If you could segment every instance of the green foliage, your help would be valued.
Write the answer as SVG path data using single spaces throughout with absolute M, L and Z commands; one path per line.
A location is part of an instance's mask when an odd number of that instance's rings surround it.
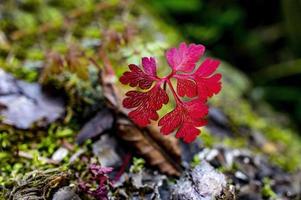
M 198 155 L 194 155 L 194 156 L 191 162 L 191 166 L 194 168 L 195 167 L 201 163 L 201 161 Z
M 37 81 L 38 77 L 38 72 L 35 70 L 33 70 L 28 67 L 25 66 L 27 65 L 21 65 L 19 60 L 13 57 L 7 62 L 7 61 L 1 59 L 1 56 L 0 58 L 0 64 L 2 68 L 8 72 L 9 72 L 13 73 L 16 78 L 22 79 L 30 82 Z
M 261 192 L 263 197 L 271 200 L 276 200 L 277 198 L 277 194 L 272 190 L 271 186 L 271 182 L 268 178 L 264 178 L 263 183 L 264 181 L 264 185 Z
M 189 2 L 185 1 L 181 1 L 167 0 L 163 1 L 157 0 L 153 0 L 152 3 L 153 4 L 157 7 L 156 8 L 162 12 L 165 12 L 165 9 L 167 9 L 172 12 L 191 12 L 196 11 L 201 7 L 202 7 L 203 2 L 198 0 L 189 0 Z
M 133 163 L 130 168 L 130 172 L 133 173 L 138 173 L 143 170 L 145 164 L 145 160 L 141 158 L 133 157 Z
M 212 147 L 218 140 L 219 139 L 212 134 L 205 128 L 204 128 L 200 131 L 202 131 L 201 134 L 200 138 L 204 145 L 204 146 L 208 147 Z
M 75 131 L 69 127 L 63 126 L 60 124 L 52 124 L 46 132 L 40 131 L 36 132 L 32 131 L 16 131 L 12 129 L 8 129 L 8 131 L 2 131 L 0 134 L 0 185 L 4 186 L 9 187 L 13 179 L 29 171 L 39 169 L 48 169 L 52 168 L 56 166 L 47 162 L 47 159 L 50 158 L 57 148 L 61 146 L 63 140 L 72 144 L 74 143 Z M 69 164 L 69 160 L 71 155 L 75 153 L 79 148 L 75 146 L 73 150 L 67 155 L 67 159 L 64 159 L 60 164 L 60 166 L 65 166 Z
M 282 6 L 284 14 L 285 20 L 286 29 L 292 46 L 294 51 L 296 55 L 301 56 L 301 26 L 299 22 L 299 20 L 301 16 L 301 2 L 298 0 L 282 0 Z

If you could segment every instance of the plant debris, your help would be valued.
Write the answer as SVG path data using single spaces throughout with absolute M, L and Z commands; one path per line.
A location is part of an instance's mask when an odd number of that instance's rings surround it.
M 136 149 L 136 153 L 141 156 L 146 160 L 149 165 L 157 167 L 161 172 L 176 176 L 180 175 L 181 170 L 181 166 L 179 165 L 181 157 L 180 156 L 180 150 L 178 146 L 178 142 L 173 136 L 167 137 L 162 136 L 159 131 L 154 128 L 146 129 L 140 129 L 130 121 L 125 118 L 119 118 L 117 122 L 118 129 L 117 132 L 118 136 L 127 143 L 129 147 L 132 147 Z
M 39 170 L 31 172 L 27 174 L 20 180 L 19 180 L 9 193 L 8 198 L 10 200 L 24 200 L 33 199 L 37 200 L 41 199 L 48 199 L 51 195 L 51 194 L 54 190 L 63 186 L 67 184 L 70 176 L 69 173 L 60 169 L 48 169 L 50 170 L 40 171 Z
M 80 190 L 92 196 L 97 199 L 105 200 L 109 199 L 108 198 L 109 187 L 112 185 L 108 176 L 108 172 L 109 173 L 114 169 L 112 168 L 106 167 L 102 167 L 98 165 L 92 163 L 89 167 L 89 171 L 92 176 L 85 182 L 84 181 L 80 181 L 79 186 Z M 95 182 L 97 184 L 95 189 L 92 184 Z

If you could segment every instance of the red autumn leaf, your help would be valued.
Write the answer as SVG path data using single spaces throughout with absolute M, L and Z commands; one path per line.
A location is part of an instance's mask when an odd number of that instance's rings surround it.
M 160 119 L 158 125 L 162 126 L 161 129 L 162 134 L 169 134 L 177 129 L 176 136 L 178 138 L 183 138 L 185 142 L 189 142 L 193 141 L 200 132 L 196 127 L 204 126 L 206 124 L 206 120 L 204 118 L 208 113 L 208 108 L 204 102 L 197 100 L 191 100 L 193 101 L 183 103 L 176 106 L 174 110 L 170 112 Z
M 212 97 L 213 95 L 218 93 L 221 89 L 221 74 L 213 74 L 219 65 L 221 63 L 218 61 L 213 59 L 207 58 L 200 66 L 196 71 L 194 74 L 195 80 L 197 84 L 198 92 L 200 98 L 204 100 L 208 100 L 208 97 Z
M 196 70 L 195 74 L 199 76 L 207 77 L 211 75 L 215 72 L 218 67 L 220 63 L 221 62 L 215 59 L 210 58 L 206 58 L 201 64 L 197 70 Z
M 197 83 L 199 98 L 203 100 L 207 100 L 209 96 L 210 97 L 211 97 L 215 94 L 219 93 L 221 89 L 221 81 L 220 83 L 221 78 L 221 74 L 216 74 L 208 78 L 198 77 L 195 78 L 195 79 Z
M 191 98 L 197 96 L 197 88 L 196 84 L 193 80 L 187 79 L 178 78 L 177 81 L 177 92 L 179 96 L 184 97 L 186 94 L 186 96 Z
M 208 113 L 208 108 L 206 104 L 207 99 L 217 93 L 221 90 L 221 74 L 214 74 L 219 64 L 219 61 L 207 58 L 199 67 L 195 72 L 191 72 L 194 70 L 196 63 L 204 53 L 205 47 L 202 45 L 191 44 L 187 46 L 185 43 L 181 43 L 179 48 L 172 48 L 166 52 L 166 58 L 170 67 L 172 68 L 172 72 L 167 77 L 159 78 L 156 73 L 156 62 L 154 58 L 142 58 L 142 64 L 143 70 L 135 65 L 129 65 L 131 71 L 124 73 L 120 80 L 124 84 L 128 84 L 133 87 L 137 86 L 143 89 L 150 89 L 146 91 L 131 91 L 126 93 L 126 97 L 123 102 L 124 107 L 130 109 L 135 109 L 129 113 L 129 117 L 138 125 L 142 127 L 147 126 L 151 120 L 158 120 L 160 116 L 156 113 L 163 105 L 168 103 L 169 98 L 165 90 L 167 85 L 172 92 L 176 105 L 175 109 L 162 117 L 158 123 L 161 128 L 161 134 L 169 134 L 176 130 L 176 137 L 181 138 L 186 142 L 191 142 L 201 133 L 198 128 L 206 124 L 206 117 Z M 174 77 L 177 81 L 177 93 L 174 89 L 170 79 Z M 185 96 L 193 99 L 187 102 L 179 98 Z M 160 88 L 164 85 L 164 89 Z M 155 81 L 154 87 L 152 86 Z
M 189 44 L 191 45 L 187 46 L 185 43 L 181 43 L 178 49 L 176 48 L 172 48 L 166 52 L 166 58 L 170 67 L 174 70 L 177 71 L 187 72 L 191 72 L 195 67 L 196 62 L 198 61 L 203 54 L 206 48 L 202 45 Z
M 199 67 L 193 74 L 175 74 L 174 77 L 178 79 L 177 91 L 180 97 L 181 96 L 185 96 L 185 95 L 191 98 L 197 96 L 202 100 L 206 100 L 209 98 L 207 97 L 212 97 L 213 95 L 218 93 L 221 89 L 221 74 L 213 74 L 216 70 L 220 63 L 218 60 L 207 58 Z
M 154 58 L 150 57 L 150 58 L 146 57 L 142 58 L 142 65 L 144 69 L 144 71 L 141 70 L 137 65 L 131 64 L 130 63 L 129 67 L 131 71 L 129 72 L 125 72 L 120 78 L 120 82 L 123 84 L 128 84 L 132 87 L 134 87 L 138 86 L 142 89 L 149 89 L 152 85 L 155 80 L 158 79 L 156 73 L 156 63 Z
M 157 85 L 147 92 L 134 91 L 130 91 L 126 93 L 127 98 L 125 98 L 123 102 L 123 106 L 126 108 L 137 108 L 129 113 L 129 117 L 137 124 L 142 127 L 143 127 L 147 126 L 150 122 L 150 120 L 158 120 L 159 116 L 158 117 L 157 111 L 160 110 L 163 105 L 168 103 L 169 99 L 165 91 L 158 85 Z
M 156 62 L 154 58 L 152 57 L 143 57 L 142 60 L 142 65 L 145 72 L 149 75 L 153 77 L 157 77 L 156 70 Z

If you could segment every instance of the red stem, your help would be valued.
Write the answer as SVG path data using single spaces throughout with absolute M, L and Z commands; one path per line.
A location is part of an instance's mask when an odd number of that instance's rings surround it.
M 182 104 L 182 102 L 178 95 L 177 94 L 170 80 L 172 78 L 177 78 L 175 77 L 182 78 L 193 78 L 193 76 L 191 75 L 185 75 L 184 73 L 182 77 L 182 74 L 176 74 L 176 71 L 173 70 L 169 75 L 162 78 L 160 80 L 158 83 L 159 86 L 162 82 L 164 83 L 163 88 L 165 91 L 166 89 L 166 83 L 167 83 L 172 92 L 173 95 L 177 104 Z
M 171 90 L 174 97 L 177 103 L 182 104 L 182 101 L 181 100 L 176 93 L 172 85 L 170 80 L 168 78 L 166 81 Z

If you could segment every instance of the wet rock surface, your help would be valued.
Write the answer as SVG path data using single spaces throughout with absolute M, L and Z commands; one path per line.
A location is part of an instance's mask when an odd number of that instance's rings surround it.
M 217 147 L 212 149 L 206 148 L 202 149 L 197 155 L 200 160 L 205 160 L 217 168 L 223 171 L 223 172 L 227 177 L 228 182 L 231 181 L 234 186 L 237 193 L 237 199 L 263 199 L 267 198 L 290 199 L 297 199 L 300 197 L 301 177 L 300 173 L 289 173 L 284 171 L 280 168 L 270 163 L 264 155 L 255 155 L 248 150 L 238 149 L 232 149 L 224 147 Z
M 154 199 L 170 199 L 170 186 L 171 185 L 167 184 L 168 177 L 157 172 L 153 171 L 146 169 L 136 173 L 125 173 L 121 176 L 119 181 L 115 183 L 114 196 L 111 197 L 111 199 L 145 199 L 149 200 Z
M 63 115 L 65 111 L 64 104 L 62 98 L 51 96 L 46 93 L 42 91 L 42 87 L 37 83 L 28 83 L 24 81 L 14 79 L 11 75 L 0 69 L 0 114 L 2 118 L 2 123 L 14 126 L 20 129 L 28 129 L 34 126 L 43 127 L 58 119 Z
M 223 174 L 216 171 L 210 164 L 204 161 L 197 166 L 182 177 L 180 179 L 177 183 L 172 189 L 171 199 L 178 200 L 209 200 L 221 194 L 223 190 L 226 186 L 226 178 Z

